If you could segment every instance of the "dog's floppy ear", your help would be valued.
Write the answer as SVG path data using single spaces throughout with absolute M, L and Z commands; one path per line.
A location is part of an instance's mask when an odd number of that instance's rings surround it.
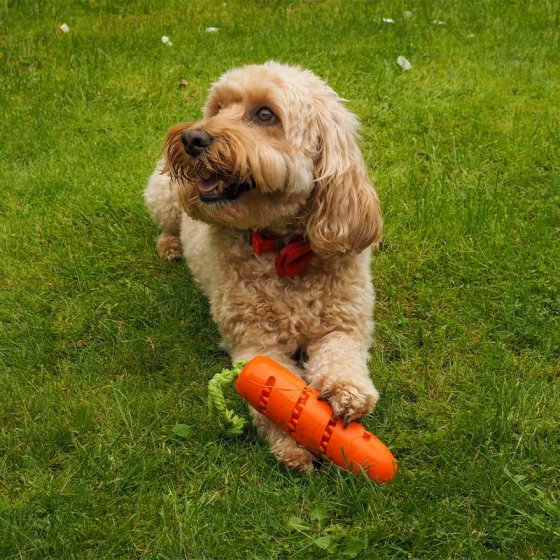
M 357 134 L 358 122 L 355 116 L 345 107 L 340 99 L 330 99 L 316 112 L 315 121 L 317 139 L 317 150 L 314 166 L 314 176 L 315 184 L 307 226 L 307 234 L 311 247 L 316 253 L 326 255 L 350 252 L 359 252 L 373 244 L 378 244 L 381 238 L 382 222 L 379 199 L 367 175 L 367 171 L 360 151 L 357 144 Z

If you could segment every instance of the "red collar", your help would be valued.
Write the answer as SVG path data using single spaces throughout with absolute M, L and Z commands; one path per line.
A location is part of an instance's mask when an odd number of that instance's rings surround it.
M 267 252 L 279 251 L 275 261 L 276 270 L 280 277 L 288 276 L 292 278 L 301 272 L 310 262 L 314 254 L 309 245 L 302 239 L 285 244 L 278 238 L 274 236 L 255 231 L 250 231 L 250 238 L 251 245 L 256 255 L 261 255 Z

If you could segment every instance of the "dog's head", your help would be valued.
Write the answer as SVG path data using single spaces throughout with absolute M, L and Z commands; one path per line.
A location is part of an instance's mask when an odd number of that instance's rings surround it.
M 382 223 L 378 198 L 369 180 L 356 140 L 357 120 L 334 91 L 311 72 L 273 62 L 248 66 L 227 72 L 212 86 L 200 122 L 175 124 L 168 132 L 165 143 L 165 168 L 182 188 L 182 199 L 185 209 L 193 218 L 243 229 L 265 229 L 280 233 L 305 236 L 316 253 L 327 255 L 362 250 L 380 239 Z

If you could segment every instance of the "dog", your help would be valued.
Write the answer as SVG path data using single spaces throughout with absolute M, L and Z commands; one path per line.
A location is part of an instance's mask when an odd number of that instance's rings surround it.
M 371 182 L 357 142 L 358 120 L 332 88 L 308 70 L 271 61 L 261 65 L 249 65 L 226 72 L 211 86 L 200 121 L 176 124 L 167 132 L 163 155 L 143 192 L 148 210 L 161 232 L 156 243 L 159 254 L 170 261 L 183 255 L 197 284 L 209 299 L 211 312 L 233 364 L 263 353 L 302 377 L 332 405 L 334 416 L 348 423 L 372 412 L 379 397 L 367 366 L 373 326 L 374 291 L 370 275 L 371 249 L 381 240 L 382 222 L 379 200 Z M 280 462 L 303 473 L 313 471 L 313 455 L 257 411 L 251 411 L 259 434 L 268 440 L 272 451 Z

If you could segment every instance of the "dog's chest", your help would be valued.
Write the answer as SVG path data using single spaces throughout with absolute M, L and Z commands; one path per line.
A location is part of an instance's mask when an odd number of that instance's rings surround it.
M 324 335 L 336 325 L 348 325 L 368 322 L 373 301 L 373 297 L 367 264 L 368 256 L 342 257 L 338 260 L 326 261 L 316 256 L 302 272 L 293 278 L 279 277 L 275 265 L 276 253 L 269 253 L 257 256 L 248 246 L 241 243 L 219 251 L 220 271 L 211 300 L 211 307 L 215 320 L 229 331 L 242 329 L 252 336 L 268 333 L 281 333 L 291 339 L 314 338 Z

